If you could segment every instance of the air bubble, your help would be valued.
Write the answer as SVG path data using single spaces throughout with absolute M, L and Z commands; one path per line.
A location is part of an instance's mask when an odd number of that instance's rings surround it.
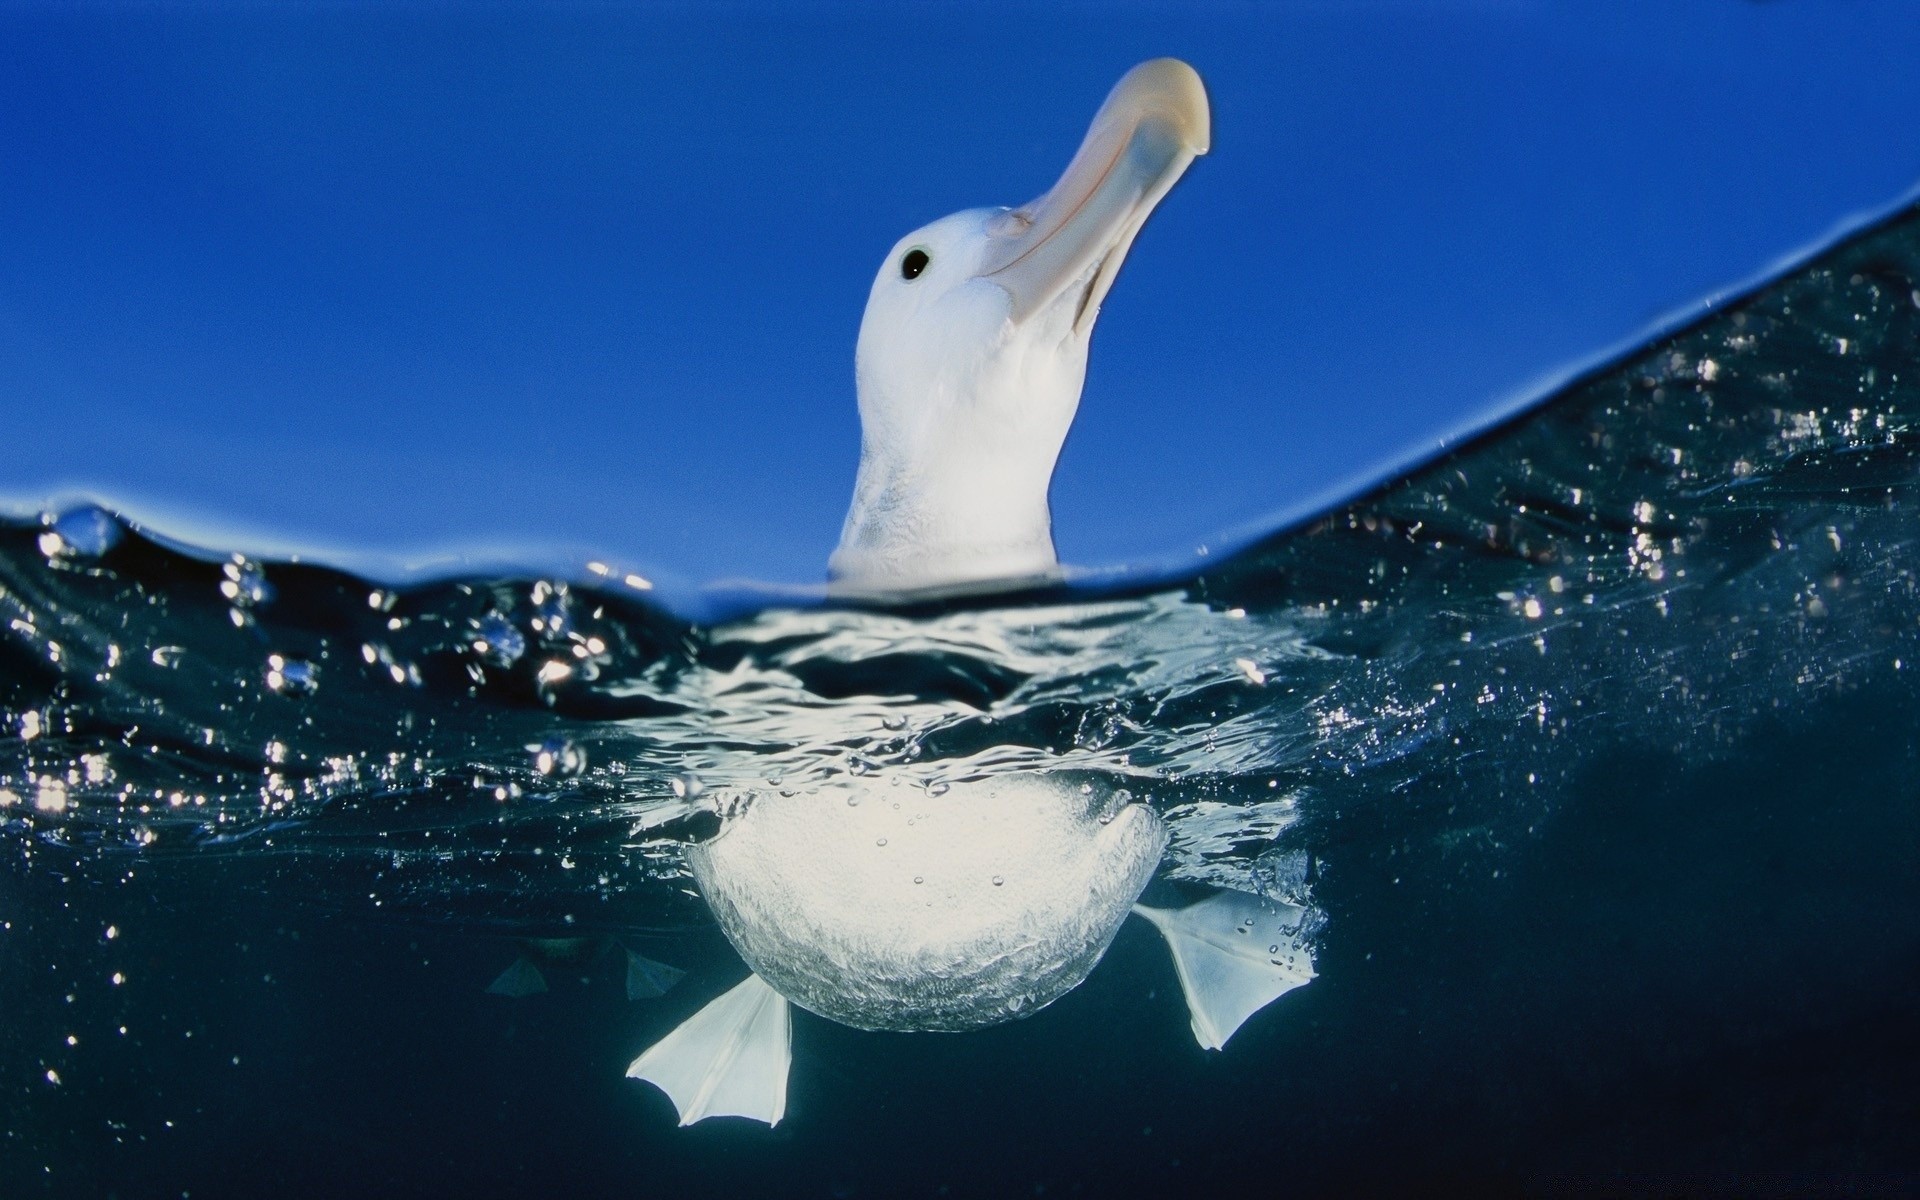
M 71 510 L 55 519 L 50 530 L 40 536 L 39 547 L 49 557 L 69 557 L 92 558 L 102 556 L 117 545 L 124 533 L 124 528 L 116 518 L 101 508 L 89 505 Z
M 557 586 L 541 583 L 534 586 L 533 595 L 536 605 L 536 613 L 531 623 L 535 630 L 541 632 L 548 641 L 558 641 L 564 639 L 574 628 L 564 585 Z
M 263 569 L 257 564 L 236 554 L 233 559 L 222 566 L 223 578 L 219 586 L 220 593 L 238 609 L 249 609 L 270 603 L 274 597 L 274 589 L 266 579 Z
M 555 737 L 528 747 L 534 768 L 541 775 L 562 777 L 578 775 L 587 768 L 585 752 L 568 739 Z
M 526 638 L 500 613 L 489 613 L 474 622 L 471 649 L 485 661 L 496 667 L 508 667 L 520 659 L 526 651 Z
M 274 654 L 268 656 L 265 682 L 272 691 L 287 696 L 303 696 L 311 694 L 317 687 L 317 668 L 307 660 Z

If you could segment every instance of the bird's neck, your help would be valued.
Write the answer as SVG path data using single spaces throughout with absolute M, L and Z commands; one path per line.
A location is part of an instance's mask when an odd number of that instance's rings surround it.
M 1020 452 L 997 456 L 978 446 L 906 458 L 878 449 L 865 439 L 854 499 L 829 568 L 837 583 L 862 590 L 910 590 L 1045 575 L 1057 569 L 1047 495 L 1052 461 L 1036 471 Z
M 1038 327 L 1003 326 L 999 341 L 953 339 L 915 356 L 872 353 L 864 326 L 856 367 L 863 446 L 854 495 L 829 572 L 839 588 L 863 591 L 904 591 L 1046 576 L 1057 571 L 1048 498 L 1053 470 L 1077 409 L 1085 375 L 1086 341 L 1042 322 Z
M 1055 388 L 1036 392 L 1031 378 L 983 388 L 978 376 L 965 391 L 917 395 L 907 404 L 874 383 L 861 389 L 862 452 L 854 496 L 830 570 L 837 584 L 858 590 L 908 590 L 1047 575 L 1056 569 L 1048 496 L 1053 469 L 1077 404 L 1079 375 L 1061 378 Z

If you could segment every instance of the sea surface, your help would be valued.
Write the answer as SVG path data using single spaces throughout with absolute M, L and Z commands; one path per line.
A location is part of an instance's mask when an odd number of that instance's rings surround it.
M 319 564 L 233 557 L 85 507 L 0 527 L 0 1196 L 1056 1196 L 1417 1192 L 1789 1195 L 1920 1190 L 1920 210 L 1884 222 L 1388 485 L 1181 578 L 1112 575 L 942 603 L 728 600 L 669 608 L 644 579 L 598 563 L 564 574 L 374 582 Z M 1049 772 L 1151 803 L 1173 833 L 1151 900 L 1171 904 L 1229 886 L 1310 906 L 1318 979 L 1254 1017 L 1221 1054 L 1196 1047 L 1164 946 L 1134 921 L 1085 985 L 1031 1017 L 973 1034 L 867 1034 L 797 1013 L 788 1117 L 775 1129 L 725 1119 L 681 1130 L 664 1095 L 622 1075 L 633 1056 L 746 973 L 693 890 L 681 848 L 714 832 L 718 797 L 811 790 L 849 773 L 931 793 L 1004 772 Z M 686 971 L 662 996 L 628 988 L 634 957 Z M 488 986 L 525 962 L 546 990 L 512 997 Z

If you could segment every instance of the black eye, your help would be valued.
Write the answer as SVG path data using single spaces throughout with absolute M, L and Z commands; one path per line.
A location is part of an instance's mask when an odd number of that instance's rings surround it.
M 923 250 L 916 248 L 909 251 L 903 258 L 901 262 L 901 272 L 903 279 L 912 280 L 916 278 L 926 269 L 930 261 L 929 255 Z

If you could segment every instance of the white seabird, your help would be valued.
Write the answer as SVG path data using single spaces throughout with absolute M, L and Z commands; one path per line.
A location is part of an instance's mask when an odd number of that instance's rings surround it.
M 950 215 L 900 239 L 874 280 L 858 339 L 855 368 L 863 446 L 851 507 L 829 566 L 836 586 L 846 591 L 900 591 L 1051 574 L 1056 568 L 1047 491 L 1056 461 L 1080 401 L 1093 325 L 1116 273 L 1145 220 L 1194 159 L 1209 149 L 1211 115 L 1198 73 L 1182 61 L 1160 58 L 1130 70 L 1109 94 L 1064 175 L 1047 193 L 1019 209 L 979 208 Z
M 744 793 L 723 798 L 720 833 L 686 853 L 703 898 L 753 973 L 636 1058 L 627 1072 L 665 1090 L 685 1124 L 725 1114 L 777 1123 L 784 1114 L 792 1031 L 789 1003 L 859 1029 L 958 1031 L 1029 1016 L 1079 984 L 1098 962 L 1130 911 L 1149 919 L 1169 943 L 1199 1044 L 1217 1050 L 1256 1010 L 1314 977 L 1305 908 L 1231 891 L 1174 912 L 1135 904 L 1159 864 L 1169 836 L 1159 815 L 1122 795 L 1040 770 L 955 783 L 941 796 L 875 775 L 842 778 L 812 791 Z M 900 240 L 875 280 L 860 333 L 856 367 L 864 441 L 855 497 L 830 568 L 839 587 L 865 592 L 904 592 L 1048 575 L 1056 569 L 1046 489 L 1080 396 L 1091 328 L 1120 263 L 1147 216 L 1209 140 L 1208 104 L 1199 77 L 1186 63 L 1164 58 L 1136 66 L 1112 90 L 1063 178 L 1041 198 L 1018 210 L 976 209 L 940 220 Z

